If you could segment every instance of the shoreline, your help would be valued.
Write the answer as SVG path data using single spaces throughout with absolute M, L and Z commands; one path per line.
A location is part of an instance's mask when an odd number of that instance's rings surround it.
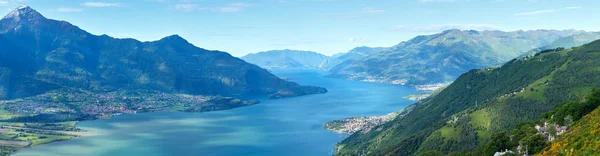
M 395 112 L 380 116 L 369 116 L 353 117 L 335 120 L 326 122 L 323 126 L 325 129 L 333 132 L 352 135 L 357 132 L 361 132 L 365 133 L 369 131 L 373 128 L 380 125 L 384 124 L 399 117 L 402 117 L 409 113 L 414 109 L 415 105 L 414 104 L 408 106 L 405 108 Z

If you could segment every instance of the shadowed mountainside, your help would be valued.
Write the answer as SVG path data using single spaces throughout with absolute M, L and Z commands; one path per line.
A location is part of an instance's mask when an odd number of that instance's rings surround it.
M 208 50 L 196 47 L 178 35 L 169 36 L 157 41 L 147 42 L 142 42 L 132 39 L 118 39 L 103 35 L 99 36 L 93 35 L 67 22 L 48 19 L 30 7 L 19 7 L 0 20 L 0 99 L 9 99 L 36 95 L 52 90 L 65 87 L 101 92 L 113 91 L 119 89 L 139 89 L 202 95 L 242 96 L 247 95 L 266 95 L 283 89 L 300 86 L 298 84 L 280 79 L 267 71 L 257 66 L 247 63 L 224 52 Z

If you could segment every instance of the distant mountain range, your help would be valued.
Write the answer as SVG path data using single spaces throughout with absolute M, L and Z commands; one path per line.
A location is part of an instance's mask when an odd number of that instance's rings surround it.
M 387 50 L 389 48 L 377 47 L 369 47 L 363 46 L 361 47 L 357 47 L 347 52 L 343 53 L 339 53 L 334 55 L 329 59 L 321 64 L 321 69 L 330 70 L 336 70 L 335 67 L 343 67 L 348 65 L 352 63 L 357 60 L 359 60 L 368 56 L 371 55 Z
M 339 53 L 332 56 L 328 56 L 312 51 L 290 50 L 289 49 L 283 50 L 276 50 L 254 53 L 243 56 L 241 59 L 267 69 L 280 69 L 295 68 L 318 69 L 328 70 L 340 64 L 348 64 L 355 60 L 357 60 L 384 50 L 387 48 L 358 47 L 344 53 Z
M 371 129 L 355 133 L 337 145 L 336 155 L 492 155 L 506 149 L 514 150 L 519 145 L 523 148 L 528 147 L 529 155 L 545 150 L 546 155 L 564 154 L 569 153 L 576 155 L 598 155 L 597 151 L 590 150 L 599 145 L 597 138 L 589 137 L 596 135 L 598 127 L 597 121 L 598 111 L 591 111 L 600 105 L 600 91 L 593 89 L 600 87 L 600 71 L 600 39 L 582 46 L 564 49 L 546 50 L 531 56 L 509 61 L 500 67 L 491 67 L 471 70 L 463 74 L 451 84 L 439 93 L 414 104 L 411 112 L 403 116 L 399 116 L 389 122 Z M 543 147 L 548 143 L 543 135 L 534 128 L 534 124 L 544 121 L 570 125 L 576 122 L 559 141 L 553 143 L 550 149 Z M 589 112 L 593 112 L 579 121 L 575 121 Z
M 521 55 L 520 57 L 524 57 L 531 56 L 535 55 L 537 53 L 547 49 L 553 49 L 561 47 L 566 48 L 570 48 L 583 45 L 584 44 L 600 39 L 600 32 L 583 32 L 574 35 L 561 38 L 545 46 L 533 49 Z
M 501 31 L 489 31 L 459 30 L 455 29 L 432 35 L 419 36 L 391 47 L 358 47 L 344 53 L 340 53 L 329 57 L 315 52 L 291 50 L 275 50 L 246 55 L 242 59 L 268 69 L 275 68 L 306 68 L 326 70 L 330 72 L 329 76 L 361 81 L 414 85 L 418 86 L 425 85 L 439 85 L 452 82 L 461 74 L 469 70 L 492 66 L 498 66 L 514 58 L 520 58 L 533 55 L 545 49 L 552 49 L 560 47 L 569 48 L 587 43 L 600 38 L 600 33 L 571 30 L 541 30 L 505 32 Z
M 319 68 L 322 62 L 330 58 L 329 57 L 315 52 L 309 51 L 290 50 L 286 49 L 287 50 L 275 50 L 262 52 L 251 54 L 241 57 L 241 59 L 267 69 L 278 68 Z
M 10 99 L 31 96 L 61 88 L 75 88 L 98 92 L 104 92 L 135 89 L 154 90 L 163 92 L 202 95 L 240 96 L 249 95 L 267 95 L 283 89 L 300 87 L 296 83 L 280 79 L 266 70 L 220 51 L 212 51 L 196 47 L 177 35 L 166 37 L 157 41 L 143 42 L 133 39 L 119 39 L 110 37 L 106 35 L 97 36 L 89 33 L 67 22 L 48 19 L 35 10 L 29 7 L 19 7 L 0 20 L 0 99 Z
M 549 45 L 558 40 L 576 34 L 586 33 L 582 31 L 570 30 L 558 31 L 552 30 L 518 31 L 509 32 L 495 31 L 478 31 L 470 30 L 466 31 L 456 30 L 448 30 L 438 34 L 422 36 L 418 36 L 410 40 L 403 42 L 384 51 L 374 54 L 348 64 L 340 64 L 331 70 L 331 76 L 355 80 L 390 83 L 416 85 L 442 83 L 452 82 L 458 76 L 463 73 L 472 69 L 481 68 L 491 66 L 497 66 L 517 57 L 532 49 Z M 573 42 L 566 41 L 571 45 L 582 45 L 579 42 L 571 44 Z

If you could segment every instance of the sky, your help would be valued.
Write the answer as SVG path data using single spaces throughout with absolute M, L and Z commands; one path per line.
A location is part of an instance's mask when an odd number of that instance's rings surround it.
M 0 0 L 0 14 L 4 15 L 20 5 L 27 5 L 37 10 L 48 18 L 67 21 L 93 34 L 99 35 L 104 34 L 118 38 L 133 38 L 144 41 L 158 40 L 169 35 L 178 34 L 196 46 L 207 49 L 224 51 L 236 56 L 263 51 L 281 49 L 309 50 L 329 55 L 348 51 L 357 46 L 389 47 L 419 35 L 435 34 L 447 29 L 480 30 L 501 30 L 505 31 L 547 29 L 574 29 L 592 31 L 600 30 L 600 20 L 595 19 L 600 13 L 600 1 L 596 0 L 245 0 L 69 0 Z

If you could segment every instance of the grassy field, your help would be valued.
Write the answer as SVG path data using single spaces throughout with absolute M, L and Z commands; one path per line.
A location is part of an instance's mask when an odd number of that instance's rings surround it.
M 455 139 L 459 137 L 460 135 L 460 129 L 456 129 L 451 127 L 446 126 L 440 129 L 440 130 L 442 137 L 449 139 Z
M 471 120 L 470 122 L 473 127 L 482 127 L 488 129 L 490 125 L 490 121 L 488 112 L 484 110 L 479 110 L 470 114 Z
M 489 113 L 484 109 L 483 110 L 479 110 L 474 112 L 470 114 L 471 119 L 470 124 L 474 127 L 479 128 L 476 130 L 479 141 L 483 143 L 484 139 L 489 138 L 491 137 L 491 133 L 488 130 L 490 126 L 491 122 L 489 117 Z
M 3 106 L 0 106 L 0 120 L 10 119 L 15 117 L 19 117 L 21 115 L 14 114 L 9 112 L 5 110 Z

